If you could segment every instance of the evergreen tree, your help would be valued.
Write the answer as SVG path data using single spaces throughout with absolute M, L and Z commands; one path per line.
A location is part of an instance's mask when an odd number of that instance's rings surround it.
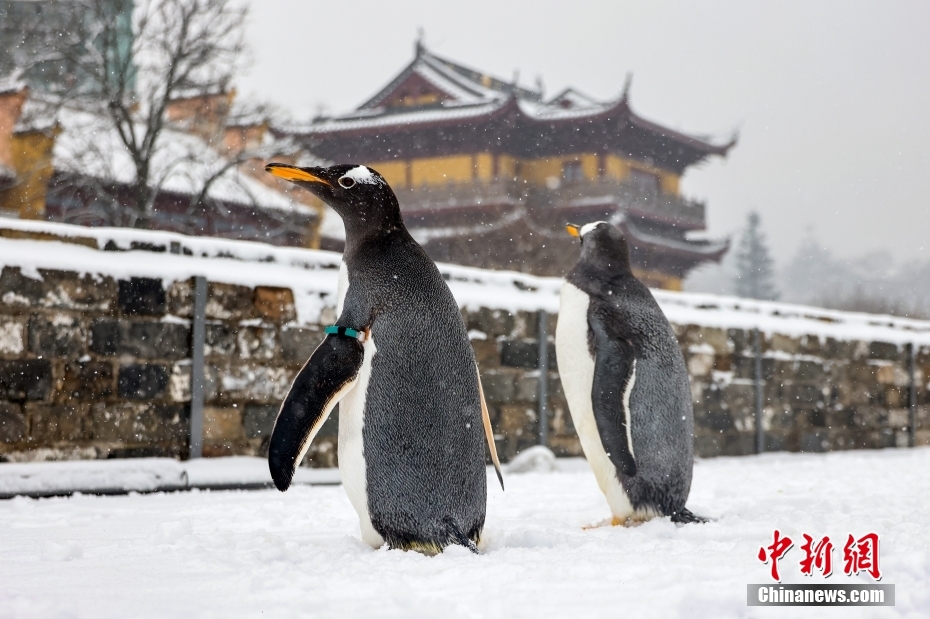
M 761 218 L 757 212 L 753 211 L 748 214 L 747 226 L 740 240 L 736 256 L 737 275 L 734 283 L 738 296 L 764 300 L 775 300 L 780 296 L 774 282 L 774 274 L 773 261 L 771 257 L 763 234 L 761 230 Z

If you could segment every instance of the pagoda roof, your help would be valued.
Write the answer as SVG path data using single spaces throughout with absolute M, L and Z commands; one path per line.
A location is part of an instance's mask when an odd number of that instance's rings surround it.
M 631 127 L 664 143 L 686 148 L 694 153 L 689 161 L 712 155 L 725 155 L 736 142 L 736 137 L 727 142 L 717 142 L 706 137 L 686 134 L 660 125 L 640 116 L 631 109 L 629 99 L 629 80 L 620 96 L 609 101 L 599 101 L 573 88 L 567 88 L 549 100 L 544 100 L 541 92 L 525 88 L 487 75 L 436 55 L 418 44 L 415 58 L 384 88 L 354 111 L 336 116 L 318 118 L 306 124 L 278 128 L 283 132 L 310 139 L 341 136 L 350 137 L 448 126 L 477 125 L 504 118 L 510 126 L 530 125 L 539 129 L 603 121 L 616 121 L 619 126 Z

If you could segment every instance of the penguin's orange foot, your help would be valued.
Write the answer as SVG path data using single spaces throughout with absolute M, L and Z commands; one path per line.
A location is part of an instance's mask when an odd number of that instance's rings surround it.
M 610 526 L 626 526 L 629 521 L 625 518 L 621 518 L 614 516 L 612 518 L 603 520 L 594 524 L 583 526 L 582 529 L 587 530 Z

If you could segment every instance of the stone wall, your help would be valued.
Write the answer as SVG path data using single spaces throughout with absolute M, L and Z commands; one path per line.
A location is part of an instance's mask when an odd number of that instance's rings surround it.
M 126 457 L 160 455 L 186 458 L 189 440 L 191 353 L 192 280 L 165 282 L 155 278 L 95 276 L 59 270 L 26 271 L 7 266 L 0 275 L 0 460 Z M 762 336 L 766 444 L 771 450 L 810 451 L 907 445 L 909 377 L 904 349 L 893 344 L 771 334 Z M 210 456 L 240 454 L 263 455 L 276 411 L 293 377 L 322 338 L 322 325 L 334 322 L 333 309 L 324 309 L 317 324 L 298 324 L 293 292 L 288 288 L 209 283 L 206 311 L 206 404 L 204 424 L 204 454 Z M 691 375 L 696 421 L 695 451 L 702 456 L 747 454 L 755 452 L 753 361 L 750 331 L 675 324 Z M 539 440 L 537 313 L 482 308 L 463 312 L 480 368 L 502 460 Z M 554 345 L 549 345 L 549 444 L 560 456 L 581 454 L 558 378 Z M 930 444 L 930 399 L 924 386 L 930 367 L 930 349 L 917 350 L 918 444 Z M 318 467 L 336 465 L 336 415 L 324 425 L 307 458 Z M 550 314 L 548 328 L 551 340 L 557 317 Z

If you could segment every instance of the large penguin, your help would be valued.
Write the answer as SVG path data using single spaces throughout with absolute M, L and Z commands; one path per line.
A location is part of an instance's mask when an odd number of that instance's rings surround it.
M 265 170 L 309 190 L 338 212 L 345 224 L 346 244 L 339 274 L 337 321 L 296 377 L 280 409 L 269 444 L 269 467 L 277 489 L 286 490 L 310 443 L 334 406 L 341 400 L 338 443 L 339 466 L 344 487 L 360 519 L 362 538 L 371 545 L 438 553 L 451 544 L 461 544 L 476 553 L 485 519 L 486 499 L 485 439 L 500 479 L 500 470 L 475 359 L 457 303 L 433 262 L 405 229 L 395 195 L 380 173 L 361 165 L 304 168 L 272 163 Z
M 628 244 L 622 232 L 607 222 L 594 222 L 581 227 L 569 225 L 567 231 L 581 240 L 581 258 L 563 283 L 556 337 L 559 372 L 573 421 L 587 459 L 610 506 L 615 526 L 659 516 L 670 516 L 673 522 L 702 522 L 685 507 L 692 477 L 693 455 L 693 415 L 688 373 L 672 328 L 647 287 L 635 278 L 631 270 Z

